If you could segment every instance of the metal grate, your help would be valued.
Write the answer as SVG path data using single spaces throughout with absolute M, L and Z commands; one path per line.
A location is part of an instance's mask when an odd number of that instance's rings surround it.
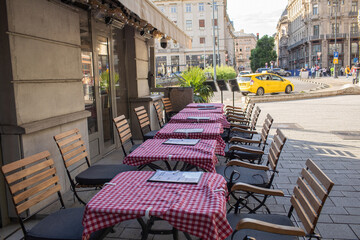
M 331 131 L 331 133 L 339 137 L 344 140 L 360 140 L 360 131 Z
M 274 123 L 273 126 L 274 128 L 287 129 L 304 129 L 303 127 L 296 123 Z

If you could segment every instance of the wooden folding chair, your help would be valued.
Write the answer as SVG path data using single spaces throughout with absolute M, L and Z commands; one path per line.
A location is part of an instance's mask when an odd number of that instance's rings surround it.
M 52 239 L 57 240 L 76 239 L 81 240 L 83 230 L 82 221 L 84 208 L 76 208 L 66 209 L 60 192 L 61 188 L 54 164 L 54 162 L 48 151 L 45 151 L 2 166 L 2 171 L 10 191 L 20 225 L 24 235 L 24 239 L 30 240 L 37 239 Z M 25 225 L 26 221 L 35 215 L 48 209 L 55 204 L 61 205 L 61 209 L 47 216 L 30 229 Z M 99 239 L 104 237 L 109 229 L 104 229 L 91 234 L 91 239 Z M 9 237 L 15 233 L 17 229 L 7 237 Z
M 177 112 L 174 111 L 171 103 L 170 98 L 163 98 L 161 99 L 164 107 L 165 112 L 166 122 L 168 122 L 172 116 L 176 114 Z
M 107 182 L 111 181 L 118 173 L 128 171 L 136 171 L 137 167 L 122 164 L 112 165 L 113 164 L 105 165 L 98 164 L 91 166 L 86 149 L 86 147 L 81 137 L 79 130 L 75 128 L 69 131 L 54 136 L 55 141 L 61 154 L 66 171 L 71 185 L 71 189 L 74 193 L 74 195 L 81 203 L 86 204 L 78 195 L 78 188 L 83 188 L 83 191 L 89 191 L 100 188 Z
M 245 100 L 244 105 L 243 107 L 237 107 L 229 105 L 228 104 L 225 108 L 225 111 L 226 115 L 231 114 L 242 114 L 244 115 L 247 111 L 247 109 L 251 101 L 251 100 L 248 96 Z
M 163 110 L 160 104 L 161 103 L 157 101 L 153 103 L 154 107 L 156 111 L 157 117 L 159 123 L 159 127 L 161 128 L 165 125 L 166 125 L 164 121 L 163 114 Z
M 311 159 L 306 160 L 306 168 L 302 169 L 301 174 L 297 181 L 297 186 L 294 187 L 293 194 L 290 199 L 291 205 L 287 216 L 275 214 L 238 214 L 232 213 L 227 215 L 227 218 L 234 231 L 232 235 L 227 239 L 253 239 L 280 240 L 294 240 L 301 236 L 310 239 L 314 238 L 321 239 L 321 236 L 314 231 L 322 209 L 329 194 L 334 184 L 326 175 Z M 245 184 L 239 183 L 232 187 L 233 191 L 237 191 L 241 190 L 250 191 L 257 194 L 276 196 L 285 196 L 281 190 L 265 189 Z M 302 229 L 295 217 L 294 222 L 291 220 L 294 210 L 303 227 Z
M 273 122 L 273 118 L 268 114 L 266 118 L 261 131 L 261 135 L 259 140 L 256 140 L 239 137 L 232 137 L 226 145 L 225 150 L 225 155 L 227 159 L 238 158 L 236 159 L 245 160 L 253 163 L 257 160 L 260 164 L 266 146 L 269 133 L 271 127 Z M 253 132 L 254 134 L 257 132 Z
M 227 140 L 225 139 L 223 139 L 227 141 L 233 137 L 241 137 L 251 139 L 256 131 L 255 132 L 257 122 L 260 114 L 261 113 L 261 109 L 258 107 L 256 107 L 256 108 L 251 119 L 250 124 L 247 124 L 247 122 L 244 124 L 239 124 L 231 123 L 231 125 L 228 134 Z
M 113 119 L 113 121 L 118 132 L 119 137 L 121 146 L 124 154 L 124 156 L 126 156 L 137 148 L 141 144 L 135 144 L 132 138 L 131 130 L 127 120 L 124 114 Z
M 236 201 L 236 202 L 229 210 L 230 212 L 233 207 L 236 211 L 239 209 L 245 208 L 251 213 L 255 213 L 259 208 L 264 207 L 270 214 L 270 211 L 266 205 L 267 195 L 261 199 L 252 193 L 248 191 L 245 196 L 238 197 L 233 190 L 231 193 L 232 187 L 237 183 L 244 183 L 264 188 L 271 188 L 276 173 L 278 173 L 277 168 L 279 158 L 283 148 L 287 139 L 279 129 L 278 130 L 274 137 L 269 150 L 268 159 L 266 165 L 253 164 L 234 159 L 228 162 L 226 166 L 217 166 L 216 169 L 217 173 L 223 176 L 227 181 L 227 186 L 229 191 Z M 249 198 L 254 199 L 256 202 L 251 205 L 248 205 Z
M 134 108 L 135 113 L 137 117 L 140 128 L 143 138 L 144 141 L 148 140 L 146 139 L 150 139 L 154 138 L 154 137 L 158 131 L 159 130 L 151 130 L 150 121 L 149 117 L 144 107 L 145 106 L 139 106 L 141 107 Z
M 242 113 L 244 114 L 234 113 L 230 113 L 226 115 L 229 122 L 238 122 L 241 124 L 249 124 L 251 120 L 251 116 L 255 107 L 255 104 L 251 102 L 247 108 L 246 112 Z

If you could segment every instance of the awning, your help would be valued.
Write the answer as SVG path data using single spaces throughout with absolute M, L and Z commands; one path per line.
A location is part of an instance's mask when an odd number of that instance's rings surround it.
M 146 21 L 156 28 L 161 32 L 165 34 L 187 48 L 191 48 L 191 38 L 175 24 L 165 15 L 149 0 L 117 0 L 121 3 L 128 9 L 136 14 L 142 19 Z

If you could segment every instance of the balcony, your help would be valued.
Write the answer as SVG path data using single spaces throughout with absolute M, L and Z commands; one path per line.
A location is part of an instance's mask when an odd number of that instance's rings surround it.
M 351 32 L 350 35 L 351 38 L 360 38 L 360 33 L 358 32 Z
M 314 35 L 310 37 L 310 40 L 319 40 L 324 39 L 324 35 L 323 34 L 321 35 Z
M 359 14 L 356 12 L 349 12 L 348 16 L 357 16 Z
M 340 33 L 336 34 L 336 36 L 337 39 L 343 38 L 346 38 L 346 34 L 344 33 Z M 335 39 L 335 34 L 326 34 L 326 39 Z

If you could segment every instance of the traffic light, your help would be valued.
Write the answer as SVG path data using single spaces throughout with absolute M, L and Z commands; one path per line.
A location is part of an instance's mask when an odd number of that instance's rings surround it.
M 259 40 L 259 33 L 257 33 L 257 40 Z

